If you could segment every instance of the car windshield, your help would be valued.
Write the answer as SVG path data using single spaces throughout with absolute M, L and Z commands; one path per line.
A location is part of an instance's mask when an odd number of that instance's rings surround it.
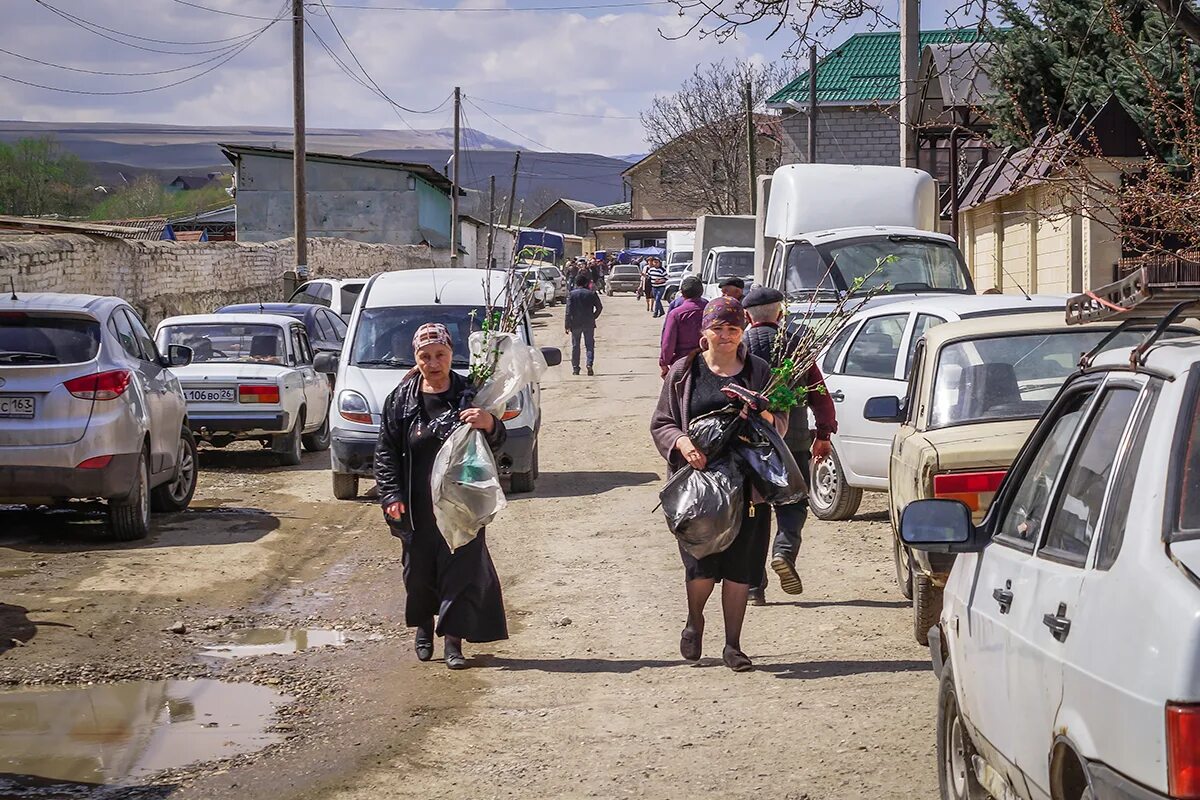
M 687 267 L 690 262 L 683 262 L 679 263 L 674 263 L 669 266 L 668 270 L 668 274 L 672 276 L 682 275 L 685 272 Z
M 97 357 L 100 341 L 100 327 L 98 321 L 74 317 L 43 315 L 30 315 L 19 313 L 0 313 L 0 365 L 70 364 L 87 362 Z
M 347 284 L 340 287 L 340 292 L 342 303 L 342 307 L 347 310 L 351 309 L 365 287 L 365 283 L 356 283 L 352 284 Z
M 905 292 L 927 290 L 966 291 L 968 287 L 965 270 L 956 249 L 948 243 L 931 239 L 901 238 L 893 236 L 826 245 L 818 247 L 825 263 L 835 266 L 840 290 L 854 289 L 860 280 L 859 290 L 864 291 L 886 285 L 889 292 Z
M 1047 407 L 1068 375 L 1076 370 L 1080 356 L 1094 348 L 1109 331 L 1092 328 L 1061 332 L 996 336 L 950 343 L 941 348 L 934 381 L 930 421 L 931 428 L 978 422 L 1038 418 Z M 1129 331 L 1117 335 L 1104 349 L 1113 349 L 1134 346 L 1144 338 L 1144 332 Z
M 640 275 L 640 271 L 638 267 L 630 265 L 622 265 L 613 267 L 612 275 L 616 276 L 629 277 Z
M 676 265 L 674 264 L 684 265 L 692 260 L 693 251 L 679 251 L 671 253 L 669 265 Z
M 483 308 L 466 306 L 425 305 L 368 308 L 360 311 L 351 352 L 351 364 L 380 368 L 412 368 L 415 364 L 412 343 L 413 336 L 420 326 L 427 323 L 442 323 L 449 330 L 453 343 L 454 353 L 452 366 L 464 368 L 469 365 L 468 336 L 474 330 L 478 330 L 483 318 Z
M 752 278 L 754 273 L 754 256 L 752 252 L 726 252 L 716 254 L 716 275 L 718 279 L 729 277 Z
M 539 271 L 540 276 L 543 280 L 550 281 L 556 280 L 559 276 L 556 270 L 546 268 Z
M 161 352 L 166 352 L 168 345 L 183 345 L 193 349 L 193 363 L 249 363 L 284 364 L 286 360 L 286 348 L 282 329 L 276 325 L 228 323 L 192 323 L 166 326 L 159 332 L 157 344 Z

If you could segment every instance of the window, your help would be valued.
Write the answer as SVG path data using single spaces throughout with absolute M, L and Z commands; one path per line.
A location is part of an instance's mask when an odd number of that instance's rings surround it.
M 422 324 L 433 322 L 445 324 L 450 332 L 454 348 L 453 367 L 465 367 L 469 365 L 468 338 L 472 331 L 478 330 L 483 318 L 483 310 L 479 308 L 443 305 L 376 307 L 361 310 L 354 340 L 350 349 L 351 363 L 361 367 L 393 369 L 408 369 L 415 365 L 412 349 L 412 337 Z
M 806 242 L 796 242 L 787 247 L 785 285 L 780 289 L 789 296 L 800 293 L 822 292 L 826 294 L 837 294 L 832 274 L 823 261 L 821 255 L 814 246 Z
M 18 314 L 13 316 L 0 315 L 0 365 L 7 366 L 26 364 L 66 364 L 87 362 L 95 358 L 100 346 L 100 326 L 95 320 L 67 316 Z
M 1094 391 L 1093 386 L 1090 390 L 1078 392 L 1068 398 L 1038 446 L 1022 475 L 997 532 L 1000 537 L 1034 546 L 1038 540 L 1049 511 L 1048 505 L 1070 442 L 1080 422 L 1087 403 Z
M 307 335 L 303 329 L 297 327 L 292 329 L 292 342 L 295 355 L 295 363 L 299 365 L 308 365 L 312 363 L 313 359 L 311 350 L 309 346 Z
M 883 378 L 893 378 L 901 342 L 908 320 L 908 314 L 894 314 L 869 319 L 863 324 L 848 351 L 843 371 L 847 375 Z
M 1085 561 L 1097 524 L 1118 448 L 1137 399 L 1138 391 L 1131 388 L 1119 388 L 1105 393 L 1100 402 L 1099 410 L 1092 418 L 1066 473 L 1064 488 L 1056 501 L 1043 547 L 1045 554 L 1081 564 Z
M 327 283 L 319 283 L 314 286 L 316 299 L 317 303 L 326 307 L 330 307 L 332 303 L 332 286 Z
M 338 315 L 329 313 L 327 320 L 332 327 L 335 335 L 335 340 L 339 342 L 343 341 L 346 335 L 348 328 L 346 322 Z
M 835 373 L 838 360 L 847 343 L 857 327 L 855 324 L 847 324 L 837 335 L 832 341 L 825 357 L 822 363 L 823 372 L 829 374 Z
M 210 362 L 231 363 L 259 363 L 282 364 L 286 345 L 282 329 L 274 325 L 262 324 L 243 324 L 204 323 L 173 325 L 160 330 L 159 338 L 163 348 L 174 343 L 192 347 L 194 361 L 198 363 Z
M 129 319 L 122 309 L 117 309 L 110 318 L 108 324 L 110 331 L 114 334 L 123 350 L 131 357 L 140 359 L 142 355 Z
M 134 333 L 142 350 L 142 356 L 143 360 L 157 363 L 159 360 L 159 355 L 152 336 L 150 334 L 136 313 L 126 307 L 125 312 L 128 316 Z
M 862 290 L 887 284 L 887 291 L 906 292 L 925 290 L 963 291 L 967 290 L 966 270 L 955 247 L 943 241 L 934 239 L 882 237 L 830 244 L 819 247 L 825 263 L 834 265 L 841 285 L 851 290 L 858 279 L 863 279 Z
M 921 370 L 921 366 L 925 356 L 925 343 L 919 341 L 911 358 L 911 368 L 908 374 L 908 384 L 905 403 L 905 423 L 912 426 L 917 418 L 918 395 Z
M 770 262 L 767 271 L 767 284 L 768 286 L 782 290 L 782 277 L 781 273 L 782 255 L 782 248 L 777 245 L 773 250 Z
M 905 361 L 904 374 L 907 376 L 913 363 L 913 359 L 917 344 L 928 329 L 937 325 L 945 323 L 946 320 L 936 316 L 927 314 L 918 314 L 909 343 L 908 350 Z
M 1101 527 L 1101 537 L 1097 552 L 1096 569 L 1109 569 L 1115 562 L 1121 548 L 1128 517 L 1133 501 L 1133 491 L 1146 440 L 1146 427 L 1147 413 L 1143 412 L 1130 440 L 1129 447 L 1114 480 L 1104 522 Z
M 336 341 L 336 337 L 329 318 L 333 316 L 328 312 L 321 311 L 314 316 L 316 338 L 323 341 Z

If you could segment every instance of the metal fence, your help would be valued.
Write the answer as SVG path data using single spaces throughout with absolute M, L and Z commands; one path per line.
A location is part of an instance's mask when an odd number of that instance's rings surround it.
M 1200 250 L 1186 250 L 1171 254 L 1159 253 L 1140 256 L 1123 258 L 1117 263 L 1115 279 L 1119 280 L 1139 270 L 1144 268 L 1148 283 L 1152 285 L 1190 287 L 1200 287 Z

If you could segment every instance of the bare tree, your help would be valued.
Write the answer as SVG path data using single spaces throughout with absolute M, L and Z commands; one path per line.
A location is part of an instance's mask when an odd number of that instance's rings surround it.
M 876 0 L 671 0 L 679 9 L 680 16 L 689 19 L 691 24 L 683 33 L 665 38 L 678 39 L 693 35 L 716 38 L 719 42 L 733 36 L 741 28 L 747 26 L 771 26 L 766 38 L 771 38 L 784 31 L 791 35 L 793 42 L 787 54 L 798 57 L 802 47 L 832 33 L 849 20 L 865 20 L 870 30 L 880 26 L 893 27 L 898 23 L 883 11 L 893 7 L 892 3 L 885 4 Z
M 676 206 L 715 214 L 737 214 L 749 211 L 746 88 L 749 84 L 751 106 L 756 109 L 791 76 L 778 64 L 761 65 L 739 60 L 730 63 L 720 62 L 697 68 L 675 94 L 656 97 L 640 117 L 659 172 L 658 180 L 649 181 L 661 199 Z M 758 112 L 753 115 L 758 143 L 756 174 L 779 159 L 779 117 Z

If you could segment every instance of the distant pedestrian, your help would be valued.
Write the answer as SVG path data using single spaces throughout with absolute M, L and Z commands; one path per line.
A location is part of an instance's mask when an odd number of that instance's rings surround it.
M 499 579 L 488 551 L 484 529 L 469 543 L 451 552 L 434 516 L 430 476 L 436 456 L 451 432 L 464 423 L 482 431 L 492 451 L 504 444 L 507 434 L 503 422 L 479 408 L 462 408 L 463 395 L 468 389 L 467 380 L 451 369 L 454 356 L 452 339 L 445 325 L 434 323 L 418 327 L 411 344 L 416 367 L 406 375 L 385 401 L 375 455 L 374 469 L 380 502 L 392 534 L 401 539 L 406 625 L 416 628 L 415 651 L 420 662 L 432 659 L 434 634 L 445 638 L 445 662 L 450 669 L 465 669 L 462 640 L 479 643 L 508 639 L 508 633 Z
M 653 297 L 649 272 L 649 258 L 640 262 L 639 266 L 641 278 L 641 296 L 646 300 L 646 308 L 648 312 L 652 311 L 653 303 Z
M 666 290 L 668 279 L 668 274 L 660 259 L 651 255 L 648 261 L 647 275 L 649 279 L 653 300 L 653 317 L 657 318 L 666 315 L 662 302 L 663 296 Z
M 706 302 L 702 297 L 703 284 L 699 277 L 689 274 L 681 280 L 680 291 L 681 304 L 667 314 L 662 334 L 659 359 L 661 375 L 665 377 L 671 365 L 683 357 L 697 350 L 700 345 L 702 319 Z
M 818 366 L 814 363 L 808 370 L 803 385 L 808 389 L 805 404 L 790 411 L 788 428 L 784 440 L 800 468 L 807 484 L 809 480 L 811 460 L 829 457 L 831 450 L 830 435 L 838 430 L 835 407 L 826 389 L 823 376 Z M 801 532 L 808 514 L 808 503 L 806 499 L 794 504 L 774 506 L 778 530 L 771 551 L 770 566 L 778 574 L 783 591 L 793 595 L 802 593 L 802 583 L 795 565 L 801 543 Z M 746 342 L 751 353 L 769 361 L 778 337 L 789 335 L 779 326 L 784 316 L 784 295 L 777 290 L 765 287 L 755 287 L 746 295 L 743 305 L 752 324 L 746 334 Z M 766 575 L 760 585 L 750 590 L 749 601 L 756 605 L 765 605 Z M 811 412 L 816 425 L 816 436 L 811 442 L 807 416 Z
M 571 336 L 572 346 L 571 356 L 573 375 L 580 375 L 580 343 L 581 337 L 586 348 L 586 369 L 589 376 L 594 375 L 594 363 L 595 349 L 594 336 L 597 318 L 601 315 L 603 307 L 598 293 L 590 287 L 586 274 L 581 274 L 577 279 L 575 288 L 568 295 L 565 312 L 565 322 L 566 332 Z
M 739 277 L 727 277 L 722 279 L 717 283 L 722 295 L 730 297 L 740 302 L 744 296 L 745 283 L 743 279 Z

